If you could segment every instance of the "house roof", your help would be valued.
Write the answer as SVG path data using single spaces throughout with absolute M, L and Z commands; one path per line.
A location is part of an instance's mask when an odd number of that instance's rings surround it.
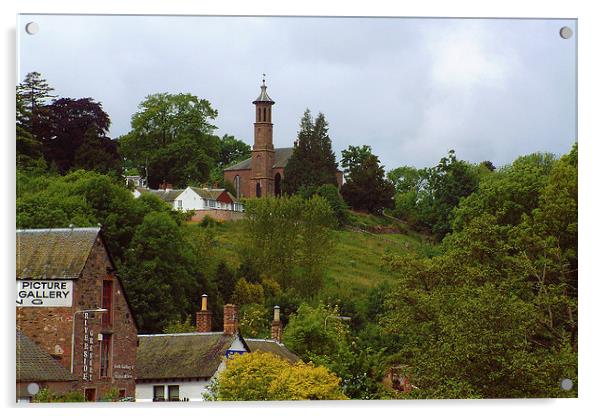
M 209 199 L 216 200 L 225 192 L 232 200 L 232 201 L 236 201 L 236 198 L 225 189 L 221 188 L 210 188 L 190 187 L 191 191 L 192 190 L 200 196 L 205 199 Z
M 245 340 L 251 352 L 255 352 L 257 351 L 271 353 L 276 355 L 293 363 L 300 361 L 300 358 L 295 354 L 288 350 L 285 345 L 274 340 L 268 339 L 250 339 L 246 338 Z
M 173 202 L 184 190 L 185 189 L 169 190 L 165 190 L 159 189 L 161 190 L 148 190 L 150 193 L 157 196 L 164 201 L 169 203 L 173 203 Z
M 71 381 L 77 379 L 68 370 L 61 365 L 49 354 L 41 348 L 32 340 L 19 331 L 16 331 L 16 382 L 31 381 Z
M 138 335 L 139 345 L 137 351 L 136 368 L 136 379 L 167 379 L 190 378 L 209 378 L 214 375 L 223 359 L 227 350 L 238 336 L 212 332 L 208 333 L 162 334 L 154 335 Z
M 275 148 L 275 162 L 272 168 L 283 168 L 287 165 L 288 161 L 292 155 L 294 148 Z M 252 157 L 245 160 L 234 165 L 224 169 L 224 171 L 245 170 L 251 169 L 251 163 Z
M 16 279 L 76 279 L 80 276 L 101 228 L 93 227 L 89 228 L 34 229 L 26 230 L 16 230 Z

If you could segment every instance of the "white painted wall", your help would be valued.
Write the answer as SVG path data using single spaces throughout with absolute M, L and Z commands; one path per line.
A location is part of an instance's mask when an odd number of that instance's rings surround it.
M 184 210 L 200 210 L 206 208 L 205 204 L 205 200 L 201 197 L 188 186 L 174 201 L 174 208 Z M 178 201 L 181 201 L 181 208 L 178 202 Z
M 153 402 L 153 396 L 154 386 L 163 386 L 164 390 L 164 397 L 168 398 L 168 385 L 179 385 L 179 394 L 180 400 L 187 398 L 191 401 L 203 401 L 203 394 L 208 392 L 207 389 L 211 380 L 189 381 L 180 381 L 176 380 L 172 381 L 166 380 L 163 380 L 152 383 L 136 383 L 136 402 Z

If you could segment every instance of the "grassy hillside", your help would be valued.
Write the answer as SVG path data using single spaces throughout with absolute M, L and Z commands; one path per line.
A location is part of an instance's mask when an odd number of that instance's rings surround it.
M 381 259 L 386 252 L 397 253 L 423 250 L 425 238 L 419 234 L 413 233 L 407 233 L 403 226 L 386 218 L 354 213 L 352 217 L 352 225 L 343 230 L 334 231 L 335 246 L 333 252 L 328 261 L 325 284 L 325 292 L 352 295 L 357 292 L 365 290 L 378 284 L 389 277 L 388 273 L 381 267 Z M 212 254 L 234 267 L 238 266 L 240 262 L 238 255 L 237 243 L 242 239 L 244 231 L 242 222 L 226 222 L 214 228 L 215 232 L 215 250 Z

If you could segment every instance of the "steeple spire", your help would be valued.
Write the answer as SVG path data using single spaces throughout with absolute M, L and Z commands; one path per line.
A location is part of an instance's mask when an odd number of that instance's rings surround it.
M 257 99 L 253 102 L 253 104 L 264 103 L 268 103 L 273 104 L 275 103 L 269 96 L 266 91 L 267 87 L 265 83 L 265 73 L 263 73 L 262 85 L 260 86 L 261 90 L 260 94 Z

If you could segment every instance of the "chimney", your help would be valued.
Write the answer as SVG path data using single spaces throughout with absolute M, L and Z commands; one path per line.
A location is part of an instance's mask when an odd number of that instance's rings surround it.
M 231 304 L 225 304 L 224 307 L 224 334 L 228 335 L 232 335 L 238 332 L 238 306 Z
M 282 323 L 280 320 L 280 307 L 276 305 L 274 308 L 274 314 L 272 323 L 271 328 L 271 338 L 279 343 L 281 343 L 282 337 Z
M 212 313 L 207 309 L 207 295 L 203 294 L 201 298 L 201 309 L 196 315 L 196 326 L 197 332 L 211 332 L 212 317 Z

